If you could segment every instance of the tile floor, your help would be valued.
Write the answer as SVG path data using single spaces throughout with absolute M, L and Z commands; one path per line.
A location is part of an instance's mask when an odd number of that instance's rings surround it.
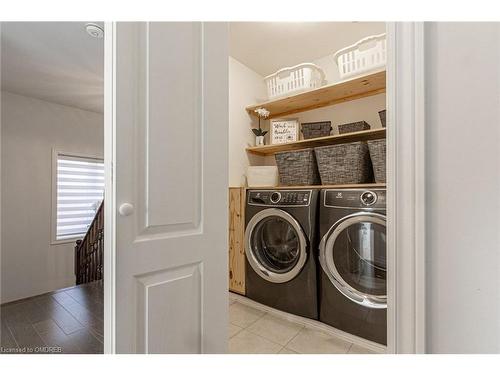
M 380 351 L 357 344 L 326 330 L 321 329 L 310 324 L 305 320 L 301 323 L 300 319 L 289 320 L 285 314 L 280 314 L 272 311 L 266 312 L 267 309 L 260 309 L 258 304 L 252 303 L 242 303 L 245 297 L 236 297 L 230 293 L 229 302 L 229 325 L 228 329 L 229 341 L 229 353 L 234 354 L 352 354 L 375 354 Z
M 0 353 L 12 354 L 19 353 L 37 353 L 98 354 L 103 353 L 103 343 L 104 339 L 103 324 L 104 304 L 103 306 L 103 281 L 92 282 L 5 304 L 0 307 L 1 332 Z

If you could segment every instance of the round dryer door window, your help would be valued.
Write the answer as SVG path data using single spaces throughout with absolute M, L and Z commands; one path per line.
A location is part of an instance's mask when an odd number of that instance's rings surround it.
M 361 213 L 347 216 L 335 224 L 323 239 L 320 246 L 320 262 L 323 269 L 331 281 L 341 293 L 354 302 L 372 308 L 387 308 L 386 285 L 386 223 L 385 216 L 374 213 Z
M 254 271 L 266 280 L 277 283 L 281 283 L 289 281 L 295 277 L 303 267 L 307 256 L 307 245 L 304 233 L 297 221 L 288 213 L 279 209 L 271 208 L 262 211 L 252 217 L 247 226 L 245 242 L 245 250 L 247 258 Z

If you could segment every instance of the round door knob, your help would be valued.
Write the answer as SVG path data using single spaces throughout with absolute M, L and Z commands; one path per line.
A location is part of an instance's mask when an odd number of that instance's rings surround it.
M 132 214 L 134 210 L 134 206 L 132 204 L 128 203 L 122 203 L 119 208 L 119 212 L 121 216 L 128 216 Z

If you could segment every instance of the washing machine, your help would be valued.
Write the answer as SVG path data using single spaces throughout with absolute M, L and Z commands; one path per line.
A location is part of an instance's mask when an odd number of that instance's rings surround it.
M 312 189 L 296 190 L 277 189 L 277 190 L 248 190 L 245 217 L 246 297 L 279 310 L 313 319 L 318 319 L 317 280 L 317 251 L 318 245 L 317 228 L 318 202 L 319 190 Z
M 386 189 L 326 189 L 321 191 L 319 210 L 320 233 L 319 258 L 320 262 L 319 283 L 319 320 L 341 330 L 378 343 L 387 344 L 387 316 L 386 239 Z

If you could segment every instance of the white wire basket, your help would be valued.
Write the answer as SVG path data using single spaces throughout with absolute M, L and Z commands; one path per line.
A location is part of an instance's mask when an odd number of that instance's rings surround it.
M 384 68 L 386 64 L 386 33 L 383 34 L 375 35 L 364 38 L 354 44 L 337 51 L 333 56 L 338 67 L 341 80 L 351 77 L 364 74 Z
M 268 95 L 270 99 L 289 95 L 317 88 L 325 84 L 325 75 L 322 69 L 317 65 L 310 63 L 303 63 L 292 67 L 287 67 L 279 70 L 275 73 L 264 78 L 267 87 Z

